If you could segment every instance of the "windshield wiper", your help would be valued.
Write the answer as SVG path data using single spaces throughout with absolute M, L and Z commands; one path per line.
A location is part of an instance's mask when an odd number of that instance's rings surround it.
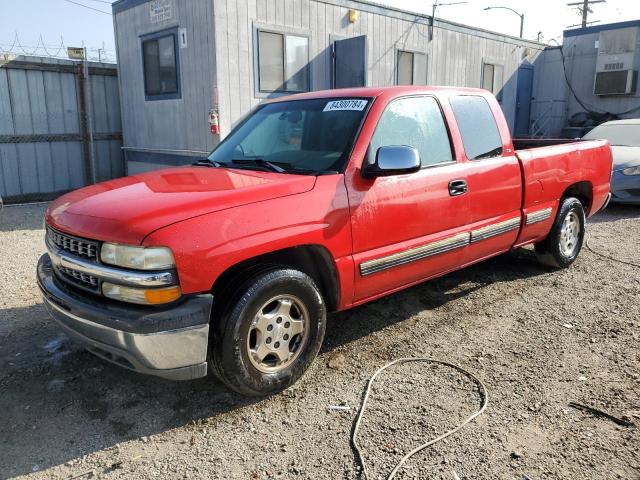
M 265 167 L 270 170 L 279 173 L 286 173 L 285 169 L 268 161 L 261 158 L 247 158 L 245 159 L 233 159 L 232 162 L 236 164 L 243 165 L 241 164 L 257 165 L 263 167 Z
M 193 163 L 194 166 L 200 166 L 217 167 L 215 168 L 223 167 L 224 165 L 216 161 L 208 159 L 209 158 L 205 158 L 197 161 L 198 162 Z
M 498 147 L 489 151 L 478 155 L 473 158 L 472 160 L 476 160 L 484 158 L 487 158 L 499 155 L 502 153 L 502 147 Z

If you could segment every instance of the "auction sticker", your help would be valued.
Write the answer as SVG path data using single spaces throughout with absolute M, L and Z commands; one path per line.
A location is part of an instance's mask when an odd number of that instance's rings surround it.
M 367 104 L 367 100 L 355 99 L 347 99 L 343 100 L 331 101 L 326 104 L 322 112 L 341 111 L 362 111 Z

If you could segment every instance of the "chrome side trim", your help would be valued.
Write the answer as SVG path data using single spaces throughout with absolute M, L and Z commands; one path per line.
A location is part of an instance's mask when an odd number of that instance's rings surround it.
M 486 226 L 472 231 L 470 241 L 472 243 L 484 240 L 519 228 L 521 221 L 520 217 L 516 217 L 504 221 Z
M 361 263 L 359 267 L 361 275 L 365 276 L 398 266 L 420 260 L 424 258 L 447 252 L 459 248 L 463 247 L 469 244 L 469 233 L 465 232 L 439 241 L 432 242 L 400 252 Z
M 122 285 L 138 287 L 156 287 L 176 285 L 178 284 L 177 274 L 173 271 L 143 272 L 114 268 L 99 264 L 71 255 L 53 245 L 47 240 L 46 243 L 47 249 L 52 262 L 56 266 L 60 266 L 75 270 L 85 274 L 93 276 L 106 281 Z
M 603 205 L 600 209 L 599 211 L 601 211 L 605 210 L 608 206 L 610 202 L 612 197 L 612 193 L 610 192 L 609 192 Z M 1 204 L 1 199 L 0 198 L 0 202 Z M 1 205 L 0 206 L 0 211 L 1 209 Z
M 553 209 L 551 207 L 539 210 L 526 214 L 526 225 L 537 223 L 548 219 L 551 215 Z

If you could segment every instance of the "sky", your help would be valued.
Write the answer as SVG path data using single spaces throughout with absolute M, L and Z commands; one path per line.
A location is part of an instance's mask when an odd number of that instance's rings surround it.
M 42 43 L 50 54 L 58 53 L 62 38 L 65 46 L 87 46 L 90 57 L 97 57 L 99 49 L 105 48 L 107 59 L 115 60 L 115 52 L 110 2 L 106 0 L 0 0 L 0 52 L 10 50 L 16 53 L 32 53 L 36 46 L 43 52 Z M 567 26 L 579 23 L 581 19 L 577 11 L 565 5 L 576 0 L 468 0 L 463 4 L 445 5 L 462 0 L 439 0 L 440 5 L 436 16 L 464 24 L 515 36 L 519 33 L 520 18 L 508 10 L 496 9 L 485 11 L 486 6 L 507 6 L 525 15 L 524 38 L 535 39 L 540 31 L 544 42 L 554 39 L 561 42 L 562 32 Z M 640 0 L 607 0 L 606 3 L 594 4 L 590 20 L 599 20 L 603 23 L 640 19 Z M 407 10 L 431 14 L 433 0 L 374 0 L 375 2 Z M 80 3 L 86 7 L 75 4 Z

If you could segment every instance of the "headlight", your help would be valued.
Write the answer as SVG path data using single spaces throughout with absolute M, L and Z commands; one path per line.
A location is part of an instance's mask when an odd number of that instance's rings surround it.
M 636 166 L 632 167 L 626 168 L 622 170 L 622 174 L 629 176 L 636 175 L 640 175 L 640 166 Z
M 156 305 L 171 302 L 181 297 L 181 290 L 179 286 L 156 289 L 142 289 L 129 287 L 103 282 L 102 287 L 103 296 L 113 299 L 133 303 L 147 305 Z
M 175 261 L 172 253 L 170 249 L 165 247 L 148 247 L 128 246 L 108 243 L 104 243 L 101 249 L 101 253 L 100 257 L 102 262 L 120 267 L 141 270 L 157 270 L 175 267 Z

